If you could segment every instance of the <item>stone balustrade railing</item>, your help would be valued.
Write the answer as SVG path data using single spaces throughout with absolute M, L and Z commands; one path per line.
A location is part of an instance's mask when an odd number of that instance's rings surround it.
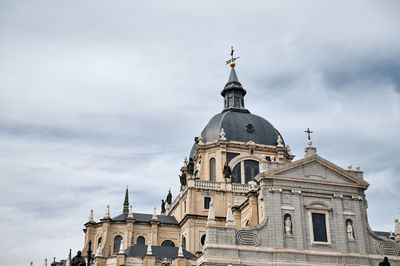
M 249 191 L 250 187 L 250 185 L 246 184 L 232 183 L 232 191 L 234 192 L 243 193 L 247 193 Z
M 217 190 L 221 190 L 221 183 L 217 182 L 213 182 L 201 180 L 195 180 L 194 185 L 197 188 L 204 189 Z
M 250 184 L 228 183 L 222 182 L 214 182 L 202 180 L 189 180 L 188 185 L 190 187 L 194 187 L 194 188 L 210 190 L 223 191 L 230 191 L 238 193 L 247 193 L 249 190 L 251 186 Z

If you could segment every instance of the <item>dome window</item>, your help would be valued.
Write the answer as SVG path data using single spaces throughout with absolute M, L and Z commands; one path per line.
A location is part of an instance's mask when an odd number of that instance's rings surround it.
M 248 132 L 250 133 L 254 131 L 254 126 L 250 123 L 246 125 L 245 128 L 247 131 Z

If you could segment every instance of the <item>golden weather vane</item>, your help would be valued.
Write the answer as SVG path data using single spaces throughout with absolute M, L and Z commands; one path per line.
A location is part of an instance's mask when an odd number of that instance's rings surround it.
M 231 60 L 230 58 L 227 62 L 226 60 L 226 64 L 228 64 L 232 67 L 234 67 L 236 65 L 235 62 L 238 58 L 239 60 L 239 57 L 234 57 L 234 51 L 235 51 L 232 45 L 231 48 L 231 53 L 230 51 Z

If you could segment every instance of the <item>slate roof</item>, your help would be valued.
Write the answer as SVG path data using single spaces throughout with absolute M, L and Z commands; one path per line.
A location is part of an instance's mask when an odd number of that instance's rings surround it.
M 178 225 L 178 223 L 175 217 L 171 216 L 163 215 L 157 215 L 157 217 L 158 221 L 162 224 L 169 224 Z M 133 217 L 135 221 L 140 222 L 150 222 L 152 219 L 153 214 L 133 213 Z M 121 214 L 117 216 L 112 218 L 113 221 L 117 221 L 122 222 L 126 220 L 128 215 L 129 214 Z
M 221 130 L 223 127 L 227 140 L 237 141 L 246 143 L 250 141 L 254 141 L 257 144 L 271 145 L 276 146 L 279 133 L 274 127 L 274 126 L 262 117 L 249 113 L 243 112 L 239 110 L 228 110 L 213 116 L 202 132 L 201 135 L 205 143 L 219 139 Z M 197 144 L 195 143 L 190 154 L 190 158 L 194 155 Z M 253 125 L 253 129 L 250 133 L 245 127 L 249 124 Z
M 380 236 L 384 237 L 389 238 L 390 234 L 390 232 L 378 231 L 374 231 L 374 233 L 378 235 L 379 236 Z
M 151 246 L 152 250 L 152 254 L 158 258 L 175 258 L 178 256 L 178 252 L 179 248 L 178 247 L 156 246 Z M 125 250 L 125 254 L 129 257 L 143 257 L 147 252 L 147 245 L 134 245 L 129 247 Z M 183 250 L 183 254 L 185 258 L 191 259 L 195 259 L 197 257 L 186 250 L 184 248 Z

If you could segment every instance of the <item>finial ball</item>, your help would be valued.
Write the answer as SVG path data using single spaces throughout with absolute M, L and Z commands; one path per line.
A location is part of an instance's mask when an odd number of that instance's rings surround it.
M 230 62 L 230 64 L 229 64 L 232 68 L 236 66 L 236 63 L 234 62 Z

